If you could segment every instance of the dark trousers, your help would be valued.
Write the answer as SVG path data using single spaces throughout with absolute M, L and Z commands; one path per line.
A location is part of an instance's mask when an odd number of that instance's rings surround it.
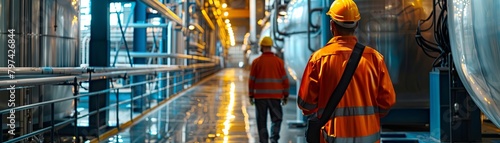
M 259 135 L 259 139 L 260 143 L 268 143 L 269 137 L 267 129 L 267 111 L 269 110 L 271 117 L 272 122 L 271 133 L 271 138 L 270 138 L 272 143 L 277 143 L 277 142 L 280 137 L 279 135 L 283 116 L 283 113 L 281 105 L 281 100 L 277 99 L 255 99 L 256 112 L 257 120 L 257 126 Z

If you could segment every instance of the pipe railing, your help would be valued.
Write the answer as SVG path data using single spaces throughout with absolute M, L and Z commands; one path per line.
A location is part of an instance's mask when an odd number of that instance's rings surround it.
M 163 4 L 160 2 L 156 0 L 140 0 L 143 2 L 147 5 L 154 9 L 160 13 L 164 16 L 180 25 L 182 25 L 182 19 L 178 16 L 172 11 Z
M 27 139 L 34 136 L 50 132 L 50 142 L 55 142 L 54 132 L 60 128 L 67 126 L 72 123 L 76 126 L 78 125 L 78 120 L 93 115 L 99 116 L 99 113 L 105 111 L 116 110 L 116 126 L 109 131 L 119 131 L 130 126 L 140 118 L 154 109 L 178 97 L 176 94 L 186 89 L 185 85 L 192 86 L 192 83 L 196 83 L 219 70 L 217 64 L 195 64 L 197 65 L 170 67 L 161 67 L 150 69 L 140 69 L 129 71 L 114 71 L 110 72 L 106 70 L 101 70 L 105 73 L 91 73 L 74 76 L 52 77 L 48 79 L 44 78 L 25 79 L 15 80 L 0 81 L 0 85 L 4 86 L 12 84 L 20 85 L 27 84 L 31 85 L 67 82 L 75 88 L 79 88 L 78 82 L 99 79 L 120 79 L 135 75 L 145 75 L 156 76 L 160 73 L 170 73 L 162 77 L 154 77 L 154 79 L 141 82 L 128 84 L 120 87 L 112 87 L 108 89 L 89 93 L 81 93 L 77 90 L 75 90 L 74 96 L 47 101 L 31 104 L 19 106 L 12 108 L 1 110 L 0 115 L 9 114 L 13 110 L 17 111 L 35 109 L 44 106 L 50 106 L 51 116 L 51 126 L 35 130 L 33 132 L 15 137 L 9 140 L 4 140 L 4 132 L 0 133 L 0 142 L 11 143 Z M 116 96 L 116 103 L 110 104 L 105 107 L 96 110 L 83 115 L 78 115 L 78 100 L 81 98 L 94 96 L 105 93 L 109 93 L 109 96 Z M 142 112 L 139 116 L 134 118 L 131 113 L 130 120 L 120 125 L 120 120 L 119 105 L 130 104 L 134 107 L 134 101 L 147 99 L 154 100 L 152 96 L 162 91 L 166 91 L 161 97 L 162 101 L 152 108 L 151 102 L 141 104 L 141 108 L 147 108 L 145 112 Z M 158 82 L 166 80 L 174 81 L 173 83 L 164 87 L 155 86 L 150 88 L 139 96 L 121 101 L 119 99 L 120 93 L 120 89 L 124 89 L 142 85 L 153 84 L 158 85 Z M 56 123 L 54 116 L 54 105 L 58 103 L 71 101 L 75 102 L 74 109 L 75 116 Z M 74 134 L 78 143 L 79 141 L 79 130 L 75 126 Z M 98 131 L 95 135 L 98 140 L 104 139 Z M 130 108 L 132 114 L 133 108 Z M 0 119 L 3 123 L 4 119 Z M 113 82 L 113 80 L 108 81 Z
M 196 23 L 191 23 L 191 26 L 192 24 L 195 28 L 196 29 L 201 33 L 205 33 L 205 30 L 201 27 L 202 26 Z
M 163 68 L 170 67 L 177 67 L 175 66 L 138 66 L 136 63 L 135 67 L 129 67 L 128 65 L 125 67 L 19 67 L 12 69 L 7 68 L 3 67 L 0 67 L 0 75 L 8 75 L 8 71 L 15 72 L 16 75 L 20 75 L 41 74 L 56 74 L 67 75 L 84 74 L 89 72 L 90 71 L 97 73 L 120 71 L 142 70 L 147 69 L 165 67 Z
M 207 10 L 201 10 L 201 12 L 205 20 L 209 26 L 212 30 L 215 30 L 215 26 L 213 22 L 206 11 Z
M 38 85 L 47 84 L 66 83 L 71 82 L 75 77 L 79 80 L 92 79 L 90 80 L 105 79 L 120 77 L 123 77 L 129 75 L 141 75 L 151 73 L 156 73 L 172 71 L 181 70 L 201 68 L 208 67 L 213 67 L 217 65 L 209 63 L 207 64 L 195 64 L 187 66 L 170 67 L 154 68 L 149 68 L 137 70 L 125 71 L 117 71 L 102 73 L 83 74 L 79 75 L 69 76 L 47 77 L 39 78 L 30 78 L 26 79 L 8 80 L 0 81 L 0 87 L 4 87 L 8 88 L 11 85 L 17 85 L 15 86 L 22 85 L 20 86 L 27 85 Z
M 159 53 L 141 52 L 130 52 L 130 56 L 134 58 L 148 58 L 152 57 L 161 58 L 173 58 L 186 59 L 203 61 L 208 62 L 218 62 L 218 61 L 212 58 L 207 58 L 207 57 L 191 55 L 181 54 L 175 54 Z M 126 56 L 127 54 L 128 53 L 120 52 L 117 54 L 120 56 Z M 202 46 L 201 44 L 200 46 Z M 198 48 L 198 45 L 197 46 Z
M 199 49 L 205 49 L 205 47 L 203 45 L 196 42 L 190 42 L 190 47 L 195 47 Z

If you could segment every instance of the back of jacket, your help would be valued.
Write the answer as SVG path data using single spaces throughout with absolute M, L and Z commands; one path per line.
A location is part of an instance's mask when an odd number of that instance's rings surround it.
M 284 67 L 284 61 L 277 57 L 271 52 L 265 52 L 258 58 L 253 61 L 250 74 L 249 87 L 249 93 L 252 98 L 252 96 L 256 99 L 281 99 L 285 97 L 288 97 L 289 83 Z
M 366 47 L 358 66 L 348 87 L 344 95 L 323 132 L 323 136 L 327 136 L 327 140 L 338 142 L 379 142 L 380 136 L 380 117 L 385 115 L 395 102 L 395 94 L 389 74 L 382 55 L 373 48 Z M 299 92 L 298 105 L 303 111 L 304 114 L 308 114 L 317 113 L 317 117 L 320 118 L 333 91 L 337 85 L 341 77 L 349 59 L 352 51 L 357 41 L 356 37 L 346 37 L 336 36 L 328 44 L 328 45 L 314 53 L 311 57 L 305 69 Z

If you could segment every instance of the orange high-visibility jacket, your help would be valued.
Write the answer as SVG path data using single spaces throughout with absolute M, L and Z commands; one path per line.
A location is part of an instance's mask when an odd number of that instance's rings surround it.
M 249 96 L 258 99 L 280 99 L 288 97 L 289 93 L 289 83 L 284 67 L 284 61 L 277 57 L 271 52 L 264 52 L 261 56 L 255 59 L 252 64 L 250 75 L 249 86 Z
M 380 142 L 380 117 L 384 116 L 396 101 L 395 92 L 385 63 L 382 55 L 374 49 L 370 47 L 366 47 L 363 53 L 362 57 L 350 83 L 344 95 L 333 114 L 331 118 L 324 127 L 322 131 L 322 136 L 323 142 L 356 143 Z M 298 105 L 305 115 L 316 113 L 317 117 L 320 118 L 333 91 L 339 82 L 351 53 L 358 39 L 353 36 L 336 36 L 330 40 L 328 44 L 323 48 L 314 53 L 310 58 L 303 75 L 299 91 Z

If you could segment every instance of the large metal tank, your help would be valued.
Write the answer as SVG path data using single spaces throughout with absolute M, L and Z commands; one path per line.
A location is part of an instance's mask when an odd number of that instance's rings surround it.
M 454 0 L 448 2 L 448 21 L 450 36 L 450 42 L 452 50 L 453 60 L 459 76 L 468 92 L 471 96 L 473 100 L 488 118 L 498 127 L 500 127 L 500 76 L 498 73 L 500 70 L 500 20 L 497 18 L 500 13 L 498 9 L 500 6 L 500 1 L 496 0 Z
M 0 44 L 0 67 L 7 67 L 8 60 L 11 60 L 7 52 L 9 48 L 7 44 L 9 39 L 9 30 L 15 30 L 14 34 L 15 46 L 15 58 L 13 59 L 16 67 L 76 67 L 80 66 L 79 47 L 79 0 L 0 0 Z M 72 96 L 72 86 L 58 85 L 45 85 L 24 89 L 16 90 L 16 106 L 27 104 L 56 99 Z M 73 105 L 73 101 L 69 101 L 55 104 L 55 116 L 57 120 L 68 116 L 72 113 Z M 30 115 L 34 123 L 38 123 L 39 115 L 45 115 L 42 120 L 46 121 L 50 120 L 50 106 L 45 106 L 44 111 L 33 110 L 33 115 Z M 9 97 L 8 91 L 0 91 L 0 110 L 8 108 L 6 102 Z M 29 78 L 25 76 L 17 75 L 15 79 Z M 0 80 L 9 80 L 4 75 Z M 26 113 L 22 116 L 18 115 L 17 117 L 26 117 L 28 113 Z M 20 119 L 17 121 L 22 121 L 26 119 Z
M 309 46 L 308 41 L 307 42 L 308 36 L 307 32 L 309 20 L 308 22 L 309 11 L 307 8 L 307 0 L 293 0 L 289 2 L 287 10 L 287 15 L 283 21 L 283 24 L 279 24 L 279 29 L 286 29 L 280 31 L 286 32 L 287 36 L 286 35 L 283 48 L 282 52 L 283 51 L 286 69 L 289 74 L 289 81 L 292 83 L 297 83 L 297 85 L 300 85 L 300 81 L 302 77 L 305 66 L 307 63 L 311 54 L 317 49 L 322 48 L 321 41 L 321 36 L 318 32 L 311 33 L 311 42 Z M 311 13 L 311 17 L 313 25 L 319 25 L 320 19 L 320 12 Z M 311 0 L 311 9 L 321 8 L 321 4 L 322 0 Z
M 429 73 L 432 67 L 433 59 L 425 55 L 416 42 L 415 37 L 418 21 L 427 18 L 432 11 L 433 6 L 432 1 L 412 0 L 384 0 L 380 1 L 364 0 L 355 0 L 361 15 L 361 20 L 357 31 L 356 32 L 359 42 L 372 47 L 378 50 L 383 55 L 397 95 L 397 101 L 394 108 L 403 108 L 407 109 L 416 108 L 429 108 Z M 431 33 L 422 33 L 426 39 L 431 39 Z

